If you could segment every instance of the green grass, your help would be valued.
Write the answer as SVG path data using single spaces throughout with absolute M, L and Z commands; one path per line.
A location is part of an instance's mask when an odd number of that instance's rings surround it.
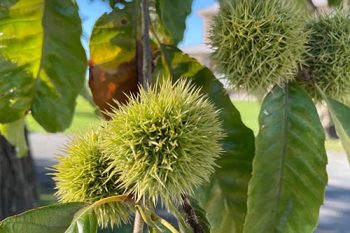
M 100 124 L 101 120 L 96 111 L 94 107 L 86 100 L 79 96 L 77 102 L 75 113 L 73 121 L 71 125 L 64 133 L 77 133 L 82 132 L 89 127 L 93 125 Z M 258 122 L 257 117 L 259 112 L 260 104 L 256 101 L 234 101 L 234 104 L 239 111 L 240 111 L 243 122 L 256 133 L 258 130 Z M 27 116 L 27 123 L 28 127 L 31 132 L 45 132 L 45 130 L 36 122 L 32 116 Z
M 72 133 L 77 133 L 82 132 L 89 127 L 100 123 L 100 119 L 96 113 L 96 111 L 94 107 L 87 101 L 81 97 L 79 96 L 77 100 L 77 103 L 74 117 L 73 121 L 70 127 L 64 132 L 69 134 Z M 34 120 L 32 116 L 28 116 L 30 117 L 27 117 L 27 124 L 30 131 L 35 132 L 45 132 L 45 130 Z
M 242 119 L 243 123 L 248 127 L 253 130 L 255 135 L 257 135 L 259 128 L 258 121 L 258 117 L 260 108 L 260 104 L 256 101 L 233 101 L 233 102 L 236 107 L 240 112 Z M 337 152 L 344 152 L 344 150 L 341 144 L 340 140 L 326 140 L 325 146 L 328 151 Z
M 70 127 L 64 132 L 69 134 L 82 132 L 91 126 L 99 124 L 101 121 L 100 117 L 96 113 L 95 108 L 87 101 L 80 96 L 77 100 L 77 104 L 75 113 L 73 121 Z M 241 114 L 242 120 L 247 126 L 253 130 L 255 135 L 257 135 L 259 129 L 258 122 L 258 116 L 260 108 L 260 104 L 256 101 L 240 101 L 232 101 Z M 339 140 L 326 140 L 326 146 L 327 150 L 339 152 L 344 150 L 343 149 Z M 31 116 L 27 117 L 27 122 L 29 130 L 35 132 L 46 132 Z
M 258 116 L 260 108 L 260 104 L 256 101 L 243 101 L 239 100 L 241 101 L 233 101 L 233 103 L 238 110 L 240 112 L 243 123 L 248 127 L 253 130 L 255 135 L 257 135 L 259 129 L 258 120 Z

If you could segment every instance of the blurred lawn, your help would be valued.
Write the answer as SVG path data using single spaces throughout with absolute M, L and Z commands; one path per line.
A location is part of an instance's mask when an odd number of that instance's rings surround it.
M 260 104 L 256 101 L 233 101 L 233 102 L 236 107 L 240 112 L 242 119 L 242 120 L 247 126 L 253 130 L 255 135 L 257 135 L 259 129 L 258 122 L 258 117 L 260 108 Z M 327 150 L 335 152 L 344 152 L 344 150 L 341 144 L 340 140 L 326 140 L 325 146 L 326 145 Z
M 242 120 L 246 126 L 253 130 L 256 136 L 257 134 L 259 129 L 258 122 L 258 117 L 260 108 L 260 104 L 256 101 L 243 101 L 239 100 L 241 101 L 233 101 L 233 103 L 240 113 L 241 115 Z
M 68 128 L 64 133 L 76 133 L 83 132 L 89 127 L 98 124 L 101 120 L 97 115 L 93 106 L 89 105 L 91 104 L 80 96 L 77 100 L 77 104 L 75 113 L 73 121 L 70 128 Z M 240 101 L 232 101 L 236 107 L 240 112 L 243 122 L 250 128 L 254 131 L 255 135 L 257 135 L 259 127 L 258 124 L 258 117 L 260 105 L 257 101 L 244 101 L 238 100 Z M 326 140 L 326 146 L 327 150 L 338 152 L 339 151 L 343 151 L 341 144 L 338 140 Z M 45 132 L 43 128 L 30 116 L 27 119 L 28 127 L 30 131 L 39 132 Z

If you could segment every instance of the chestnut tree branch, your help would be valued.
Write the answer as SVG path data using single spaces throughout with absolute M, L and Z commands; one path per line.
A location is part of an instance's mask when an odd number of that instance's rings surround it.
M 182 195 L 183 203 L 180 207 L 182 211 L 183 212 L 184 212 L 187 223 L 189 224 L 192 229 L 194 233 L 204 233 L 204 230 L 200 223 L 195 211 L 191 205 L 190 201 L 188 197 L 184 195 L 183 197 Z
M 142 28 L 141 26 L 142 46 L 142 87 L 147 88 L 151 78 L 152 66 L 152 53 L 151 49 L 149 32 L 150 26 L 149 4 L 148 0 L 141 0 L 141 20 Z M 139 211 L 137 209 L 135 216 L 134 224 L 133 233 L 143 233 L 144 226 L 145 224 Z
M 143 220 L 141 215 L 139 211 L 137 209 L 135 216 L 133 229 L 133 233 L 143 233 L 144 225 L 144 220 Z
M 146 88 L 151 79 L 152 65 L 152 53 L 150 39 L 149 31 L 150 29 L 150 22 L 149 5 L 149 1 L 147 0 L 141 0 L 141 4 L 142 26 L 142 49 L 143 53 L 142 60 L 142 75 L 143 73 L 142 84 L 144 88 Z

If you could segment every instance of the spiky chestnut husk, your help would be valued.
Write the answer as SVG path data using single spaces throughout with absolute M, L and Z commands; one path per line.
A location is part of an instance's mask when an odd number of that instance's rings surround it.
M 103 143 L 104 153 L 110 156 L 111 163 L 109 170 L 120 176 L 119 181 L 122 187 L 135 197 L 136 201 L 141 201 L 157 203 L 159 197 L 163 204 L 180 203 L 182 195 L 192 193 L 194 189 L 209 179 L 210 175 L 214 172 L 216 165 L 215 161 L 223 150 L 220 141 L 224 135 L 219 118 L 219 113 L 208 99 L 200 93 L 200 89 L 196 88 L 183 80 L 173 84 L 168 80 L 146 89 L 141 88 L 139 97 L 131 97 L 128 104 L 117 109 L 112 113 L 112 119 L 108 124 Z
M 317 15 L 308 23 L 307 27 L 311 32 L 310 38 L 308 42 L 308 50 L 305 56 L 306 63 L 311 75 L 311 79 L 309 83 L 304 83 L 304 85 L 308 91 L 314 98 L 319 99 L 320 97 L 316 89 L 314 84 L 316 84 L 324 91 L 327 96 L 338 99 L 343 100 L 349 99 L 350 95 L 350 23 L 349 14 L 344 10 L 339 9 L 327 14 Z
M 293 1 L 275 0 L 236 0 L 223 2 L 218 15 L 214 19 L 214 23 L 211 29 L 210 36 L 210 43 L 214 50 L 212 55 L 219 68 L 234 87 L 241 88 L 251 91 L 269 87 L 273 85 L 282 83 L 293 78 L 297 71 L 298 66 L 302 61 L 302 55 L 305 49 L 305 44 L 307 41 L 308 33 L 305 32 L 303 15 L 295 5 Z
M 64 151 L 65 156 L 59 156 L 57 164 L 53 167 L 54 173 L 53 173 L 57 191 L 56 195 L 59 201 L 64 203 L 69 202 L 94 202 L 113 195 L 123 194 L 123 190 L 117 187 L 117 181 L 118 177 L 112 175 L 106 171 L 109 161 L 101 152 L 99 147 L 100 141 L 100 130 L 91 130 L 84 135 L 76 137 L 71 143 L 67 145 Z M 109 203 L 99 207 L 94 210 L 97 216 L 98 224 L 102 227 L 107 227 L 129 222 L 130 206 L 125 203 Z

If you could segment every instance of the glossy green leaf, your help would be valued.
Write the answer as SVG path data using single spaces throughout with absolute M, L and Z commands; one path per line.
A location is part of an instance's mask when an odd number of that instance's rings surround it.
M 97 65 L 101 66 L 105 71 L 113 73 L 121 63 L 131 62 L 135 58 L 136 48 L 136 20 L 135 13 L 136 15 L 135 3 L 130 3 L 125 3 L 125 7 L 123 9 L 115 8 L 111 13 L 106 13 L 99 18 L 95 24 L 92 33 L 89 46 L 90 48 L 90 61 L 94 66 Z
M 350 107 L 345 105 L 338 101 L 330 98 L 326 99 L 331 115 L 335 125 L 337 134 L 340 138 L 344 148 L 348 156 L 348 160 L 350 161 Z
M 16 216 L 10 217 L 0 222 L 0 232 L 3 233 L 26 233 L 24 232 L 33 233 L 63 233 L 69 226 L 76 212 L 85 207 L 85 204 L 81 203 L 70 203 L 64 204 L 54 205 L 43 207 L 26 212 Z
M 26 156 L 28 150 L 27 141 L 25 135 L 25 122 L 24 118 L 23 118 L 16 121 L 6 124 L 0 124 L 0 134 L 2 134 L 6 139 L 9 142 L 14 146 L 15 146 L 17 154 L 18 157 L 22 157 Z
M 192 0 L 183 0 L 179 1 L 169 0 L 156 0 L 156 10 L 159 17 L 164 27 L 172 37 L 175 44 L 179 43 L 183 38 L 184 32 L 186 28 L 186 20 L 187 16 L 191 13 Z
M 244 206 L 243 201 L 247 202 L 247 189 L 245 194 L 243 191 L 243 187 L 239 187 L 241 190 L 234 190 L 235 186 L 243 186 L 244 184 L 248 186 L 248 182 L 244 176 L 241 180 L 236 178 L 239 173 L 236 173 L 234 182 L 238 184 L 231 185 L 232 189 L 233 190 L 229 190 L 229 184 L 224 190 L 218 181 L 213 180 L 204 192 L 195 194 L 199 196 L 204 208 L 207 212 L 207 216 L 210 222 L 211 226 L 211 233 L 224 233 L 228 232 L 233 233 L 241 233 L 243 230 L 243 225 L 247 210 L 245 204 Z M 231 171 L 233 173 L 235 172 Z
M 314 103 L 306 93 L 295 84 L 289 84 L 283 88 L 276 86 L 264 99 L 259 117 L 260 130 L 256 140 L 256 154 L 253 165 L 253 175 L 249 185 L 248 202 L 248 213 L 246 218 L 244 232 L 249 233 L 310 233 L 314 232 L 318 219 L 320 206 L 323 202 L 327 178 L 326 170 L 327 158 L 324 145 L 325 137 Z
M 72 223 L 69 227 L 65 232 L 66 233 L 97 233 L 98 229 L 98 223 L 96 215 L 94 211 L 91 210 L 87 212 L 78 217 L 79 218 L 74 219 Z
M 47 131 L 54 132 L 64 130 L 70 125 L 75 107 L 75 100 L 81 89 L 85 80 L 86 62 L 86 55 L 80 41 L 81 31 L 81 23 L 75 1 L 67 0 L 19 0 L 15 1 L 7 1 L 3 4 L 0 2 L 0 123 L 7 123 L 20 119 L 31 110 L 33 116 Z
M 163 61 L 167 61 L 158 68 L 155 76 L 162 75 L 168 78 L 170 74 L 175 79 L 182 77 L 191 79 L 193 83 L 201 87 L 203 92 L 207 94 L 216 107 L 221 110 L 221 117 L 223 121 L 223 126 L 227 135 L 223 142 L 225 152 L 217 162 L 219 166 L 216 170 L 216 174 L 212 178 L 211 183 L 205 186 L 202 190 L 197 193 L 201 197 L 201 204 L 207 212 L 212 228 L 212 232 L 218 233 L 237 232 L 242 232 L 243 224 L 246 213 L 247 191 L 252 169 L 252 162 L 254 154 L 254 136 L 252 131 L 243 124 L 239 113 L 232 103 L 222 84 L 218 81 L 210 70 L 200 64 L 194 59 L 183 53 L 175 47 L 162 45 L 162 49 L 164 56 Z M 164 69 L 163 67 L 167 67 L 166 63 L 171 64 L 171 68 Z

